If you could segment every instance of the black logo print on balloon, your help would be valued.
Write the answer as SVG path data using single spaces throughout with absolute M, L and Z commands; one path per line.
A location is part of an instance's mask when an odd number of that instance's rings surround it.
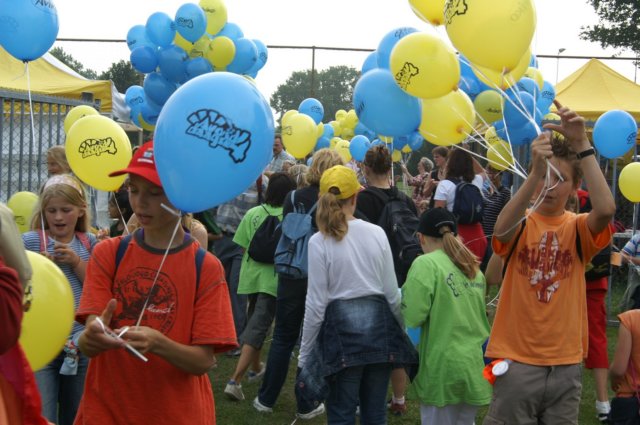
M 411 83 L 411 78 L 419 74 L 419 68 L 412 64 L 413 63 L 406 62 L 403 66 L 401 70 L 395 75 L 395 79 L 398 85 L 405 91 Z
M 468 4 L 467 6 L 466 0 L 448 0 L 445 10 L 445 21 L 447 25 L 451 24 L 452 19 L 457 15 L 461 16 L 465 15 L 468 9 Z
M 87 139 L 80 144 L 78 151 L 82 156 L 83 159 L 91 156 L 95 156 L 97 157 L 104 153 L 107 153 L 113 155 L 117 154 L 117 148 L 115 142 L 111 137 L 108 137 L 104 139 Z
M 235 163 L 241 163 L 246 159 L 247 153 L 251 145 L 251 134 L 248 130 L 241 129 L 235 126 L 232 121 L 221 114 L 217 111 L 210 109 L 202 109 L 190 114 L 187 118 L 189 125 L 185 132 L 188 135 L 194 136 L 200 139 L 206 140 L 211 148 L 221 148 L 227 150 L 230 157 Z

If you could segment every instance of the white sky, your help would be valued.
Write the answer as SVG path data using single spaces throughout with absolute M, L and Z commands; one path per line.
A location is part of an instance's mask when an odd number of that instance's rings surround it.
M 435 29 L 417 18 L 411 10 L 407 0 L 326 0 L 319 2 L 303 0 L 226 0 L 229 21 L 238 24 L 247 38 L 258 39 L 268 45 L 323 46 L 329 47 L 376 48 L 381 38 L 392 29 L 403 26 L 411 26 L 423 31 L 436 32 L 444 39 L 448 39 L 444 27 Z M 135 24 L 145 24 L 149 15 L 160 10 L 173 17 L 178 8 L 187 1 L 179 0 L 55 0 L 60 22 L 59 38 L 124 39 L 129 29 Z M 556 55 L 560 48 L 566 49 L 562 55 L 609 56 L 616 53 L 631 57 L 631 52 L 617 52 L 612 49 L 602 50 L 599 45 L 579 40 L 580 27 L 598 22 L 597 16 L 586 0 L 535 0 L 537 11 L 537 33 L 533 41 L 533 52 L 540 55 Z M 256 79 L 259 88 L 267 98 L 293 71 L 311 68 L 311 50 L 270 49 L 268 62 Z M 87 67 L 100 73 L 119 60 L 129 58 L 129 51 L 125 43 L 95 43 L 59 42 L 54 46 L 61 46 Z M 359 69 L 367 54 L 359 52 L 338 52 L 316 51 L 316 69 L 323 69 L 333 65 L 349 65 Z M 546 80 L 555 83 L 557 69 L 560 81 L 584 64 L 584 60 L 562 59 L 558 63 L 557 59 L 539 59 L 540 68 Z M 636 68 L 628 61 L 606 61 L 607 65 L 634 81 Z M 493 0 L 497 5 L 502 0 Z

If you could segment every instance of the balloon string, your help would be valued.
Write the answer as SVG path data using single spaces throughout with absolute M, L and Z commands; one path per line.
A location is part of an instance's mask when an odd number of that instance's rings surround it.
M 130 233 L 128 228 L 127 223 L 124 218 L 121 208 L 119 205 L 117 198 L 115 195 L 116 192 L 112 192 L 114 193 L 114 199 L 120 218 L 124 224 L 124 229 L 123 231 L 125 235 L 129 235 L 129 233 Z
M 25 71 L 27 82 L 27 90 L 28 96 L 30 117 L 31 135 L 30 155 L 30 159 L 34 152 L 36 147 L 35 142 L 35 129 L 33 108 L 32 97 L 30 83 L 29 62 L 25 61 Z

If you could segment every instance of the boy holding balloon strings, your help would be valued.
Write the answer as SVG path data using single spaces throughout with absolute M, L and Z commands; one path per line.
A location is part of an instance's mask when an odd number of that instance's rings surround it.
M 133 425 L 138 424 L 215 424 L 215 410 L 210 382 L 206 374 L 215 364 L 214 353 L 226 351 L 236 347 L 236 339 L 224 271 L 218 259 L 206 252 L 200 265 L 195 263 L 200 246 L 178 225 L 179 214 L 174 212 L 161 184 L 156 168 L 152 142 L 148 142 L 137 151 L 126 169 L 117 171 L 110 175 L 129 174 L 129 201 L 141 225 L 126 242 L 125 249 L 118 265 L 116 260 L 122 237 L 107 239 L 97 246 L 87 268 L 87 277 L 77 317 L 86 327 L 80 338 L 80 348 L 91 360 L 87 376 L 87 383 L 75 424 Z M 145 363 L 139 353 L 149 359 Z
M 483 424 L 519 423 L 576 424 L 581 392 L 581 364 L 587 349 L 587 320 L 584 266 L 594 254 L 611 242 L 611 230 L 608 225 L 615 212 L 615 204 L 585 132 L 584 118 L 556 102 L 561 124 L 545 124 L 546 128 L 557 131 L 565 137 L 565 142 L 544 132 L 531 144 L 532 166 L 528 178 L 499 215 L 494 230 L 493 251 L 507 261 L 501 296 L 486 353 L 486 357 L 507 359 L 508 370 L 496 378 L 493 400 Z M 593 209 L 587 214 L 576 214 L 565 210 L 567 199 L 580 184 L 581 174 L 592 197 Z M 533 211 L 527 211 L 531 199 L 537 199 Z

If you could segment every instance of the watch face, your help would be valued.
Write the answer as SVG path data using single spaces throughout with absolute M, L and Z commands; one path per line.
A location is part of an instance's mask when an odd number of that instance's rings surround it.
M 509 364 L 505 361 L 500 361 L 493 366 L 492 371 L 495 376 L 499 376 L 503 375 L 507 372 L 509 368 Z

